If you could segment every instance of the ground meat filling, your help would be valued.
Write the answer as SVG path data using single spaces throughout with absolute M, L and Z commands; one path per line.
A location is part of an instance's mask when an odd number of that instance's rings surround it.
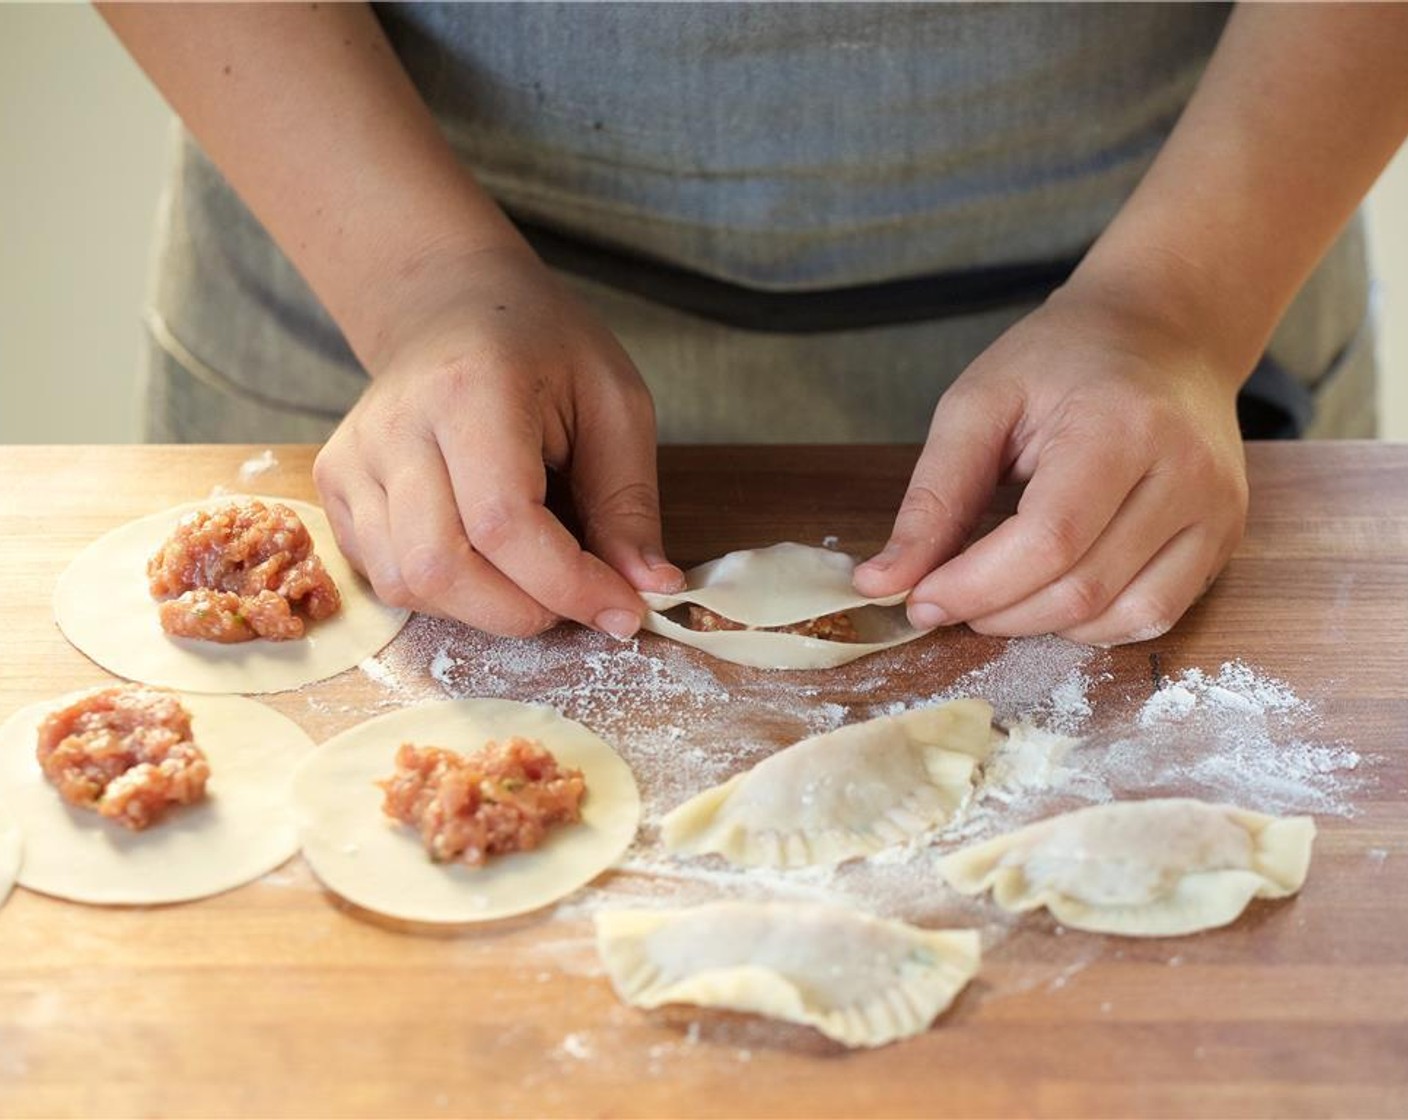
M 82 699 L 46 717 L 38 729 L 37 759 L 45 776 L 68 804 L 94 811 L 136 832 L 159 821 L 170 808 L 202 800 L 210 770 L 203 752 L 193 743 L 190 716 L 175 696 L 158 690 L 128 686 L 108 689 Z
M 467 757 L 446 749 L 404 743 L 397 752 L 395 775 L 376 784 L 385 792 L 383 811 L 394 819 L 417 828 L 428 853 L 437 863 L 458 860 L 477 868 L 493 856 L 538 848 L 553 825 L 580 821 L 580 806 L 586 790 L 581 770 L 560 766 L 554 756 L 539 743 L 514 737 L 502 743 L 491 742 Z
M 187 515 L 147 565 L 151 596 L 162 601 L 159 611 L 162 628 L 171 635 L 225 643 L 245 642 L 258 638 L 279 641 L 303 637 L 305 618 L 316 621 L 329 617 L 340 609 L 340 593 L 314 551 L 311 536 L 295 512 L 283 504 L 246 500 Z
M 765 632 L 792 634 L 836 642 L 857 643 L 861 640 L 849 615 L 844 612 L 839 612 L 779 627 L 757 628 Z M 694 604 L 689 604 L 686 625 L 691 630 L 708 632 L 717 631 L 737 631 L 751 628 Z

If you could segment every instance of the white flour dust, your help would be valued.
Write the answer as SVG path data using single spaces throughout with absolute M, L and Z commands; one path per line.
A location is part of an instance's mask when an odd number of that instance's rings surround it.
M 1097 678 L 1088 671 L 1098 651 L 1055 637 L 1044 637 L 1011 641 L 992 662 L 967 674 L 948 691 L 949 696 L 978 696 L 994 704 L 996 722 L 1006 725 L 1025 721 L 1036 724 L 1053 733 L 1068 735 L 1078 732 L 1093 711 L 1088 695 Z M 1108 672 L 1100 671 L 1098 679 L 1108 679 Z
M 265 449 L 259 454 L 244 461 L 239 468 L 238 477 L 241 484 L 247 485 L 264 474 L 277 470 L 280 464 L 278 460 L 271 449 Z
M 1308 813 L 1354 816 L 1353 794 L 1368 780 L 1358 773 L 1364 758 L 1350 745 L 1314 738 L 1320 720 L 1315 706 L 1300 698 L 1287 683 L 1264 676 L 1241 661 L 1225 662 L 1214 676 L 1195 668 L 1163 684 L 1140 708 L 1135 725 L 1101 749 L 1114 789 L 1126 793 L 1132 785 L 1229 802 L 1270 813 Z M 1206 743 L 1202 750 L 1188 752 L 1189 744 Z
M 1352 746 L 1317 739 L 1318 712 L 1289 685 L 1236 660 L 1208 670 L 1193 668 L 1153 685 L 1143 677 L 1134 696 L 1114 676 L 1110 654 L 1052 637 L 1008 641 L 976 669 L 952 669 L 942 638 L 822 673 L 772 673 L 726 665 L 652 635 L 623 642 L 570 626 L 529 640 L 499 639 L 444 621 L 416 616 L 393 646 L 360 668 L 384 692 L 373 708 L 447 697 L 500 697 L 549 705 L 602 735 L 631 766 L 643 794 L 644 826 L 617 869 L 558 904 L 536 968 L 600 976 L 587 919 L 602 907 L 683 907 L 725 897 L 827 902 L 932 926 L 966 926 L 983 930 L 985 955 L 1002 966 L 1004 983 L 989 999 L 1043 985 L 1059 989 L 1099 957 L 1098 943 L 1086 938 L 1065 954 L 1051 954 L 1049 937 L 1035 948 L 1025 920 L 948 890 L 937 873 L 938 858 L 957 847 L 1078 806 L 1121 798 L 1195 796 L 1267 812 L 1352 816 L 1355 794 L 1368 780 Z M 946 828 L 861 861 L 796 871 L 734 868 L 717 856 L 683 860 L 664 852 L 657 827 L 663 813 L 803 737 L 873 716 L 937 703 L 959 696 L 977 696 L 993 704 L 998 738 L 968 804 Z M 603 1056 L 588 1032 L 573 1032 L 551 1054 L 556 1062 L 595 1061 Z M 920 694 L 897 693 L 897 680 L 934 682 Z M 695 1044 L 688 1038 L 672 1046 L 683 1053 Z M 650 1070 L 669 1065 L 663 1050 Z
M 865 659 L 881 671 L 833 671 L 838 685 L 828 698 L 824 674 L 756 672 L 711 661 L 697 652 L 651 636 L 624 642 L 577 628 L 563 628 L 530 640 L 499 639 L 459 625 L 417 616 L 389 649 L 360 668 L 390 696 L 376 706 L 445 697 L 503 697 L 548 705 L 584 723 L 617 748 L 636 774 L 644 804 L 644 828 L 621 869 L 628 877 L 655 878 L 660 889 L 645 892 L 668 905 L 671 898 L 729 892 L 823 898 L 847 879 L 867 880 L 882 858 L 821 873 L 734 872 L 722 861 L 677 861 L 660 850 L 656 834 L 660 816 L 702 790 L 714 786 L 793 741 L 882 713 L 976 695 L 994 704 L 995 722 L 1005 731 L 962 815 L 937 839 L 943 846 L 992 834 L 1088 802 L 1143 796 L 1193 795 L 1267 812 L 1352 815 L 1361 757 L 1351 746 L 1315 739 L 1318 713 L 1287 684 L 1234 660 L 1213 671 L 1190 669 L 1131 702 L 1104 701 L 1112 710 L 1098 713 L 1092 690 L 1112 679 L 1107 654 L 1053 637 L 1007 641 L 990 661 L 955 677 L 945 687 L 883 703 L 870 702 L 886 683 L 881 658 Z M 901 850 L 887 876 L 897 880 L 892 898 L 870 898 L 883 911 L 913 910 L 913 893 L 930 890 L 927 841 Z M 921 661 L 935 658 L 942 641 L 920 649 Z
M 224 484 L 217 483 L 211 487 L 207 495 L 208 498 L 218 498 L 249 491 L 253 483 L 264 475 L 278 470 L 281 464 L 271 449 L 266 448 L 257 455 L 245 460 L 237 470 L 237 487 L 233 488 Z

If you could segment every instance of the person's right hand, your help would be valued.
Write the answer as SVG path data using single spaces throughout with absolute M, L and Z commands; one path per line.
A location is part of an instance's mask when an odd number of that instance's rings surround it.
M 373 382 L 318 455 L 313 474 L 340 547 L 385 602 L 460 620 L 498 635 L 527 636 L 567 617 L 621 638 L 637 631 L 644 608 L 637 591 L 677 591 L 684 577 L 662 554 L 656 473 L 654 410 L 648 391 L 625 351 L 528 249 L 510 246 L 447 259 L 427 258 L 388 293 L 397 310 L 369 358 Z M 567 472 L 585 537 L 585 550 L 545 507 L 546 465 Z

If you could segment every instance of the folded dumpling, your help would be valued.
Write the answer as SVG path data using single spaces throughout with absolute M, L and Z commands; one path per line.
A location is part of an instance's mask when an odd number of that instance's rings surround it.
M 626 1002 L 647 1009 L 677 1002 L 753 1013 L 810 1026 L 849 1047 L 875 1047 L 924 1031 L 977 972 L 980 954 L 979 933 L 971 930 L 930 931 L 833 906 L 729 901 L 680 910 L 629 910 L 600 912 L 595 916 L 598 949 L 617 994 Z
M 718 853 L 743 866 L 797 867 L 838 862 L 866 855 L 920 834 L 949 820 L 972 792 L 975 770 L 992 749 L 991 706 L 981 700 L 965 699 L 862 722 L 802 740 L 676 808 L 661 821 L 662 839 L 669 850 L 687 854 Z
M 948 856 L 939 865 L 946 880 L 961 893 L 974 894 L 990 889 L 1001 907 L 1015 913 L 1044 906 L 1064 924 L 1079 929 L 1136 936 L 1171 936 L 1218 927 L 1234 921 L 1252 898 L 1282 898 L 1298 892 L 1307 875 L 1315 829 L 1310 817 L 1278 818 L 1234 807 L 1181 798 L 1120 802 L 1082 809 L 1043 821 Z
M 809 669 L 833 667 L 913 639 L 925 633 L 909 625 L 903 604 L 906 591 L 880 600 L 861 596 L 851 584 L 856 560 L 843 553 L 787 541 L 767 548 L 733 552 L 686 572 L 687 590 L 670 595 L 647 593 L 642 596 L 649 608 L 643 628 L 707 652 L 723 660 L 760 668 Z

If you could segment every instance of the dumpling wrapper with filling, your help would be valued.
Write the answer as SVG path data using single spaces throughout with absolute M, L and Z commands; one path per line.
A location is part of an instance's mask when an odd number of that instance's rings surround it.
M 681 910 L 629 910 L 600 912 L 595 916 L 598 949 L 617 994 L 627 1003 L 644 1008 L 686 1004 L 747 1012 L 810 1026 L 848 1047 L 876 1047 L 923 1032 L 943 1012 L 978 970 L 981 937 L 976 930 L 931 931 L 834 906 L 727 901 Z
M 312 740 L 292 719 L 257 701 L 238 696 L 179 693 L 180 703 L 191 714 L 195 742 L 209 761 L 210 777 L 203 800 L 177 808 L 155 826 L 138 832 L 66 802 L 44 774 L 36 758 L 37 730 L 45 717 L 91 694 L 90 689 L 27 705 L 0 725 L 0 897 L 4 892 L 7 817 L 18 827 L 24 843 L 16 881 L 27 889 L 74 902 L 102 906 L 162 905 L 206 898 L 250 883 L 287 862 L 299 850 L 296 822 L 288 791 L 294 769 L 315 750 Z
M 288 498 L 233 494 L 189 503 L 130 522 L 103 535 L 78 554 L 59 578 L 54 594 L 55 619 L 62 633 L 79 651 L 117 676 L 160 687 L 197 693 L 238 694 L 282 692 L 330 678 L 377 654 L 399 634 L 411 612 L 382 604 L 338 549 L 329 520 L 321 508 Z M 161 628 L 158 603 L 152 598 L 146 573 L 148 561 L 186 515 L 249 498 L 285 505 L 297 513 L 312 537 L 316 551 L 342 594 L 342 608 L 331 617 L 310 626 L 302 639 L 278 642 L 265 640 L 225 644 L 171 636 Z
M 939 866 L 945 880 L 965 895 L 991 889 L 999 906 L 1016 913 L 1044 906 L 1063 924 L 1077 929 L 1134 936 L 1173 936 L 1224 926 L 1237 918 L 1252 898 L 1284 898 L 1300 890 L 1307 874 L 1316 827 L 1310 817 L 1278 818 L 1230 806 L 1179 798 L 1114 803 L 1082 809 L 1043 821 L 947 856 Z
M 950 820 L 971 793 L 975 770 L 992 750 L 991 706 L 981 700 L 965 699 L 865 721 L 802 740 L 676 808 L 662 820 L 662 837 L 668 850 L 688 854 L 718 853 L 743 866 L 796 867 L 833 863 L 864 856 L 923 833 Z
M 293 803 L 300 816 L 303 856 L 323 885 L 353 904 L 390 917 L 422 923 L 469 923 L 495 920 L 536 910 L 566 897 L 613 866 L 634 838 L 640 817 L 640 794 L 629 766 L 601 737 L 549 707 L 498 699 L 468 698 L 424 703 L 382 714 L 344 731 L 322 744 L 300 767 L 293 783 Z M 494 856 L 484 867 L 471 867 L 460 861 L 437 863 L 429 857 L 417 830 L 391 820 L 383 811 L 384 792 L 376 783 L 394 772 L 397 746 L 405 741 L 467 751 L 515 737 L 535 740 L 547 747 L 562 766 L 582 770 L 587 789 L 579 821 L 552 828 L 539 848 Z
M 732 552 L 686 572 L 687 590 L 673 594 L 644 593 L 642 597 L 650 608 L 644 620 L 644 628 L 730 662 L 758 668 L 791 669 L 830 668 L 912 640 L 927 632 L 910 626 L 903 604 L 908 591 L 878 600 L 864 597 L 851 585 L 856 559 L 827 549 L 788 542 L 761 549 Z M 839 642 L 793 634 L 768 632 L 768 628 L 792 625 L 844 611 L 850 616 L 861 641 Z M 667 617 L 665 612 L 692 603 L 749 628 L 742 630 L 695 631 Z

